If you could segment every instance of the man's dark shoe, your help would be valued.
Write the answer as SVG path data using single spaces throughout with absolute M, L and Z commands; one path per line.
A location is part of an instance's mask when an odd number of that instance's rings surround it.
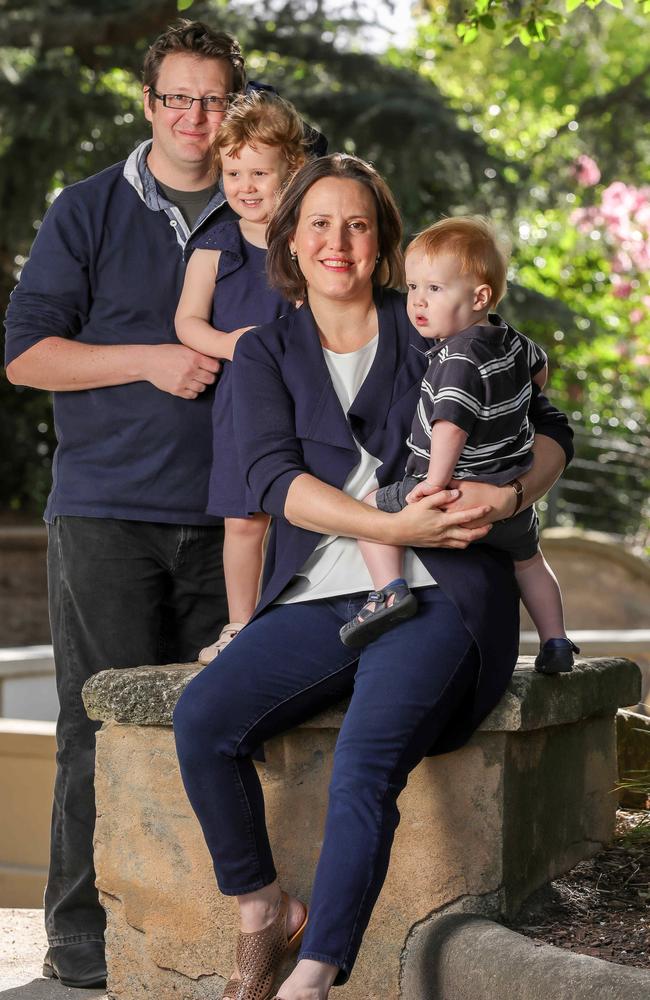
M 43 976 L 47 978 L 58 978 L 63 985 L 78 988 L 106 987 L 107 973 L 104 942 L 90 941 L 49 947 L 44 960 L 43 969 Z

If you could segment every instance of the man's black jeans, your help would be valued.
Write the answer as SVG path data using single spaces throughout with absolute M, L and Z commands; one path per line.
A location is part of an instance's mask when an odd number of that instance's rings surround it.
M 103 939 L 106 918 L 96 893 L 92 842 L 95 818 L 94 786 L 95 722 L 88 720 L 80 693 L 85 680 L 102 669 L 194 661 L 200 648 L 214 640 L 226 613 L 221 556 L 223 535 L 221 526 L 202 527 L 67 516 L 58 518 L 49 526 L 48 567 L 50 613 L 60 710 L 57 726 L 57 770 L 54 794 L 49 877 L 45 895 L 45 924 L 51 946 Z

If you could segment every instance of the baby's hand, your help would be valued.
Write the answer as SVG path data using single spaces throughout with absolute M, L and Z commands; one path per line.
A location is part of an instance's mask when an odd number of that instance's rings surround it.
M 405 498 L 407 503 L 412 504 L 427 496 L 430 496 L 443 490 L 443 486 L 433 484 L 426 480 L 423 480 L 415 486 Z

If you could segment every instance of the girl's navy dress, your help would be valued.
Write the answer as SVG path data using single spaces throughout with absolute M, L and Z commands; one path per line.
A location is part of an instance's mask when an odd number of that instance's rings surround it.
M 275 320 L 293 308 L 279 293 L 268 287 L 265 268 L 267 250 L 251 244 L 243 238 L 237 220 L 218 223 L 196 242 L 195 249 L 221 250 L 217 273 L 211 320 L 212 326 L 221 331 L 230 332 L 245 326 L 258 326 Z M 213 455 L 209 486 L 207 512 L 215 516 L 243 518 L 260 509 L 248 492 L 236 451 L 232 399 L 232 363 L 225 359 L 215 395 L 212 413 L 213 439 Z

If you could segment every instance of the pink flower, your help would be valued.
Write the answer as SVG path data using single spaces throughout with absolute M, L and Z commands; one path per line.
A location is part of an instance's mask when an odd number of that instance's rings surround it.
M 636 308 L 630 312 L 629 317 L 630 322 L 635 325 L 643 321 L 645 314 L 644 309 Z
M 611 265 L 612 271 L 616 273 L 627 272 L 633 270 L 633 264 L 629 255 L 621 250 L 614 254 L 611 260 Z
M 641 230 L 645 230 L 646 234 L 650 233 L 650 202 L 644 199 L 637 204 L 635 219 L 636 224 Z
M 585 154 L 581 154 L 574 162 L 572 169 L 573 174 L 580 185 L 586 187 L 592 186 L 598 183 L 601 177 L 601 173 L 594 159 Z
M 571 213 L 569 221 L 573 225 L 581 232 L 585 233 L 589 233 L 594 229 L 604 224 L 603 218 L 595 207 L 581 208 L 576 209 Z
M 612 282 L 613 286 L 612 291 L 614 296 L 621 299 L 627 299 L 631 295 L 633 288 L 632 282 L 623 280 L 615 273 L 612 278 Z
M 633 206 L 635 202 L 634 189 L 630 188 L 622 181 L 615 181 L 604 189 L 602 196 L 602 203 L 603 209 L 618 216 L 622 208 L 626 213 L 628 209 Z
M 570 221 L 579 232 L 595 236 L 599 234 L 603 237 L 602 246 L 608 250 L 612 275 L 612 292 L 617 298 L 628 299 L 634 286 L 621 275 L 640 276 L 650 272 L 650 186 L 636 187 L 615 180 L 603 190 L 599 205 L 576 209 L 570 216 Z M 582 156 L 575 162 L 579 165 L 582 160 L 590 158 Z

